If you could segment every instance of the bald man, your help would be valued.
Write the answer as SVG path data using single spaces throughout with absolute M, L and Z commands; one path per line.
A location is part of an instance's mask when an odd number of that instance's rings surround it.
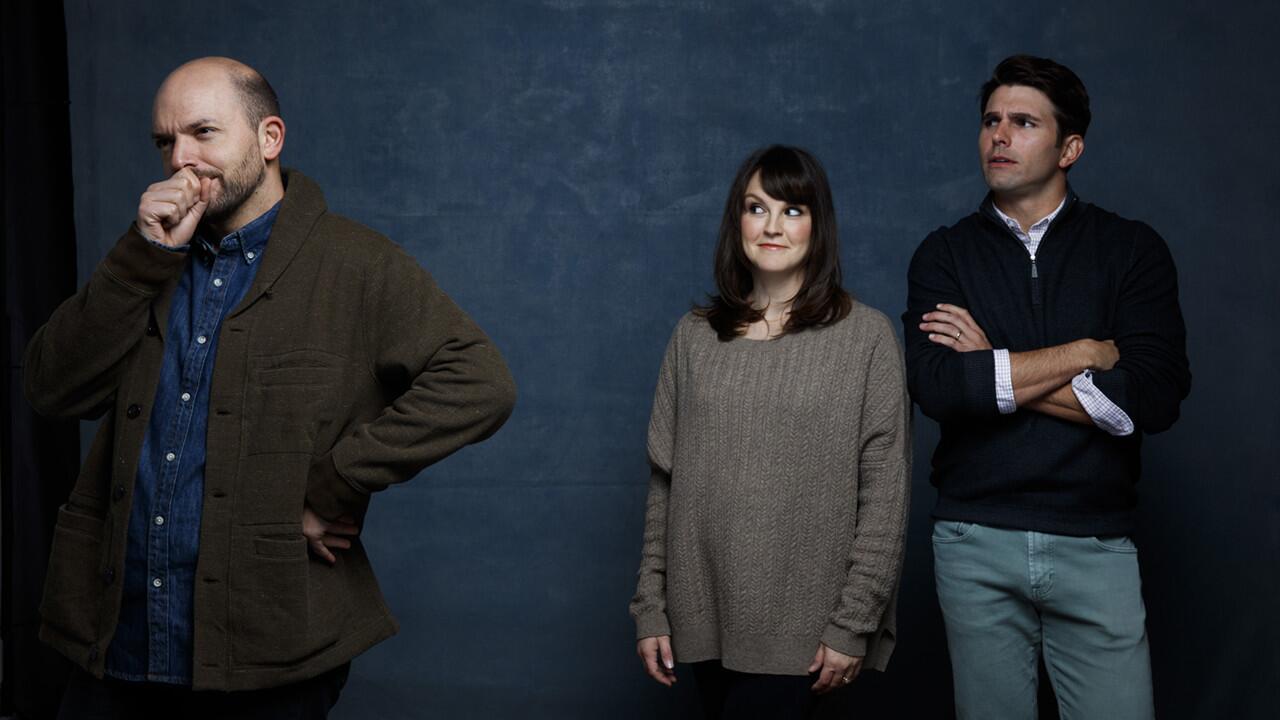
M 371 494 L 413 477 L 426 466 L 498 430 L 514 403 L 514 384 L 498 351 L 410 257 L 381 235 L 329 211 L 315 182 L 279 164 L 286 133 L 274 90 L 257 71 L 231 59 L 204 57 L 170 73 L 155 96 L 152 135 L 167 177 L 142 192 L 134 221 L 79 292 L 59 307 L 26 349 L 26 396 L 44 416 L 103 418 L 69 501 L 59 511 L 42 608 L 41 638 L 79 665 L 62 704 L 64 718 L 213 717 L 322 718 L 336 702 L 352 658 L 396 631 L 359 537 Z

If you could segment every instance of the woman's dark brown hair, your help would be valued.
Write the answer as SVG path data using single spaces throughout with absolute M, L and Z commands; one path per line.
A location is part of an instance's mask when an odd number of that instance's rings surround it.
M 748 325 L 763 319 L 763 312 L 752 307 L 748 299 L 753 288 L 752 267 L 742 247 L 741 226 L 746 188 L 758 170 L 763 191 L 771 197 L 791 204 L 808 206 L 812 221 L 809 249 L 804 262 L 804 280 L 792 303 L 789 317 L 781 332 L 787 334 L 834 323 L 848 316 L 853 298 L 843 289 L 837 238 L 837 227 L 831 192 L 825 172 L 815 157 L 800 148 L 775 145 L 760 149 L 750 155 L 739 168 L 728 195 L 717 242 L 714 270 L 718 294 L 710 297 L 706 305 L 693 307 L 696 314 L 707 319 L 721 340 L 730 340 L 743 334 Z

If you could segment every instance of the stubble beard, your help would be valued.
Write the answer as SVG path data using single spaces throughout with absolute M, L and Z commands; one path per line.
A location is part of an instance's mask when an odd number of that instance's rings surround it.
M 216 198 L 212 199 L 203 217 L 210 222 L 220 222 L 235 214 L 240 208 L 265 180 L 266 167 L 259 157 L 250 150 L 243 154 L 241 161 L 228 173 L 212 175 L 215 179 L 220 179 L 221 191 Z

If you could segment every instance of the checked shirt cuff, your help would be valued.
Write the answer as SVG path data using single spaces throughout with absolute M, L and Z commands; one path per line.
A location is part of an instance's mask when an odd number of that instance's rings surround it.
M 1128 436 L 1134 432 L 1134 424 L 1129 416 L 1093 384 L 1091 371 L 1087 370 L 1072 378 L 1072 389 L 1081 405 L 1097 427 L 1114 436 Z
M 993 349 L 996 400 L 998 411 L 1002 414 L 1011 414 L 1017 410 L 1012 383 L 1010 358 L 1008 349 Z

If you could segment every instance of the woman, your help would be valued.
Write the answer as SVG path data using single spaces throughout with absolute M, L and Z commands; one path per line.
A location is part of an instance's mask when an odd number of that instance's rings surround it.
M 680 320 L 666 350 L 647 433 L 651 471 L 640 579 L 630 608 L 637 627 L 637 650 L 651 676 L 664 685 L 675 683 L 674 662 L 692 663 L 707 718 L 803 717 L 812 711 L 817 696 L 846 685 L 864 666 L 883 670 L 893 646 L 894 599 L 902 562 L 909 482 L 909 409 L 898 342 L 886 316 L 853 300 L 842 288 L 833 202 L 825 174 L 815 157 L 797 148 L 775 146 L 756 151 L 742 165 L 729 192 L 714 259 L 718 294 Z

